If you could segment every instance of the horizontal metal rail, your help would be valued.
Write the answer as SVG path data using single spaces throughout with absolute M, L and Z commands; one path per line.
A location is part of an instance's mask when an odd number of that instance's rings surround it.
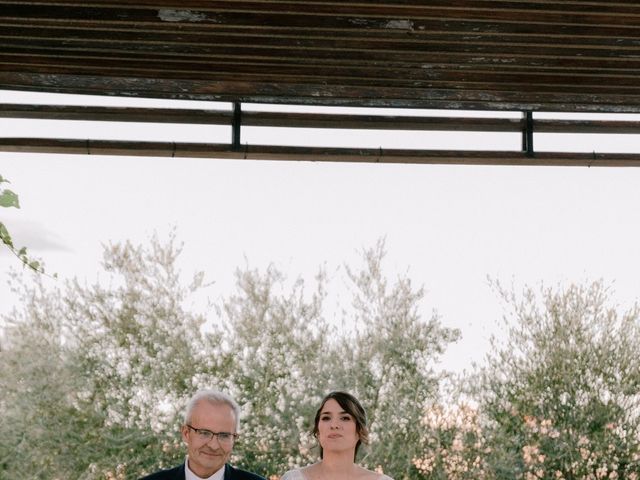
M 151 108 L 48 105 L 0 104 L 0 118 L 87 121 L 223 125 L 231 128 L 230 144 L 155 142 L 146 141 L 37 138 L 0 138 L 0 151 L 13 152 L 147 156 L 197 157 L 238 159 L 437 164 L 598 166 L 640 166 L 640 154 L 576 153 L 535 152 L 533 148 L 534 133 L 609 134 L 640 134 L 640 121 L 608 120 L 574 120 L 534 119 L 529 111 L 520 118 L 432 116 L 295 112 L 269 112 L 242 110 L 242 104 L 236 101 L 231 109 Z M 250 145 L 241 143 L 241 127 L 357 129 L 403 131 L 496 132 L 523 134 L 523 146 L 521 151 L 477 151 L 455 150 L 309 147 Z
M 525 127 L 526 120 L 518 118 L 500 118 L 388 115 L 322 113 L 265 112 L 242 110 L 242 126 L 302 128 L 360 129 L 399 130 L 507 132 L 521 132 Z M 58 120 L 130 122 L 227 125 L 232 126 L 233 110 L 145 108 L 47 105 L 0 104 L 0 118 L 12 118 Z M 615 134 L 640 134 L 640 121 L 533 119 L 534 131 L 540 133 Z
M 369 149 L 248 145 L 241 146 L 240 150 L 233 150 L 229 144 L 153 142 L 31 138 L 0 138 L 0 151 L 8 152 L 132 156 L 147 156 L 189 158 L 214 158 L 221 159 L 344 162 L 428 164 L 552 166 L 640 166 L 640 154 L 569 153 L 539 152 L 533 157 L 527 156 L 526 152 L 508 151 L 416 150 L 390 149 Z

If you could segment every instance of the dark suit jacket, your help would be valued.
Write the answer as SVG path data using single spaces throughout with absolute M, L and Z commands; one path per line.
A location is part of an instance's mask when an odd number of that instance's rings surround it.
M 139 480 L 185 480 L 185 463 L 177 467 L 170 469 L 159 471 L 148 476 L 142 478 Z M 225 466 L 224 480 L 265 480 L 264 478 L 256 474 L 235 468 L 227 464 Z

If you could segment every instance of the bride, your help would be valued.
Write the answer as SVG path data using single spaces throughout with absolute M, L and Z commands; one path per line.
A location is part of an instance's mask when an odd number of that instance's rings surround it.
M 362 443 L 368 444 L 368 430 L 366 426 L 366 413 L 357 399 L 348 393 L 336 391 L 328 394 L 323 400 L 315 416 L 313 433 L 320 445 L 320 461 L 308 466 L 286 472 L 280 480 L 394 480 L 389 477 L 366 469 L 356 464 L 355 460 L 358 449 Z

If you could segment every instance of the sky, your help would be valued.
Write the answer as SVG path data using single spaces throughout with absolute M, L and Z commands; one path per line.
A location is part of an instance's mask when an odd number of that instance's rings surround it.
M 263 268 L 272 263 L 291 278 L 301 276 L 310 281 L 322 265 L 331 279 L 330 301 L 345 301 L 344 264 L 359 266 L 360 252 L 384 237 L 387 253 L 385 264 L 389 277 L 406 273 L 416 285 L 426 287 L 422 313 L 428 318 L 435 309 L 444 325 L 461 329 L 462 339 L 447 350 L 441 366 L 458 373 L 483 359 L 489 348 L 489 336 L 501 334 L 502 303 L 487 281 L 488 277 L 519 289 L 524 285 L 561 285 L 602 279 L 611 286 L 613 301 L 624 309 L 637 300 L 640 258 L 640 168 L 450 166 L 220 160 L 0 153 L 0 174 L 11 181 L 10 188 L 20 196 L 21 209 L 0 209 L 0 219 L 13 235 L 16 245 L 27 245 L 32 254 L 44 260 L 48 272 L 57 273 L 60 279 L 76 277 L 96 281 L 104 243 L 127 240 L 144 244 L 155 231 L 163 239 L 175 228 L 177 239 L 185 244 L 180 266 L 186 274 L 201 270 L 214 282 L 208 295 L 214 303 L 234 292 L 234 270 L 240 266 Z M 243 143 L 421 148 L 519 149 L 520 135 L 494 134 L 396 133 L 244 128 Z M 7 137 L 107 138 L 214 142 L 229 142 L 230 133 L 227 127 L 73 122 L 0 119 L 0 135 Z M 536 150 L 640 153 L 640 135 L 535 135 Z M 229 108 L 227 104 L 120 99 L 0 91 L 0 103 L 119 104 L 172 107 Z M 18 301 L 4 280 L 0 284 L 0 313 L 7 312 Z M 9 269 L 18 262 L 6 249 L 0 249 L 0 275 L 7 281 Z

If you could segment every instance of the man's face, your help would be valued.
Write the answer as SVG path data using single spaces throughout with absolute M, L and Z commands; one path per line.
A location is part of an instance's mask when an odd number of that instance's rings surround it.
M 233 446 L 233 441 L 226 441 L 220 442 L 218 436 L 215 435 L 209 440 L 195 430 L 205 430 L 216 433 L 224 432 L 231 433 L 236 433 L 236 419 L 230 406 L 223 403 L 212 404 L 204 400 L 198 403 L 193 410 L 188 425 L 183 425 L 181 430 L 183 441 L 187 444 L 188 456 L 188 465 L 192 472 L 202 478 L 207 478 L 224 466 L 231 454 Z

